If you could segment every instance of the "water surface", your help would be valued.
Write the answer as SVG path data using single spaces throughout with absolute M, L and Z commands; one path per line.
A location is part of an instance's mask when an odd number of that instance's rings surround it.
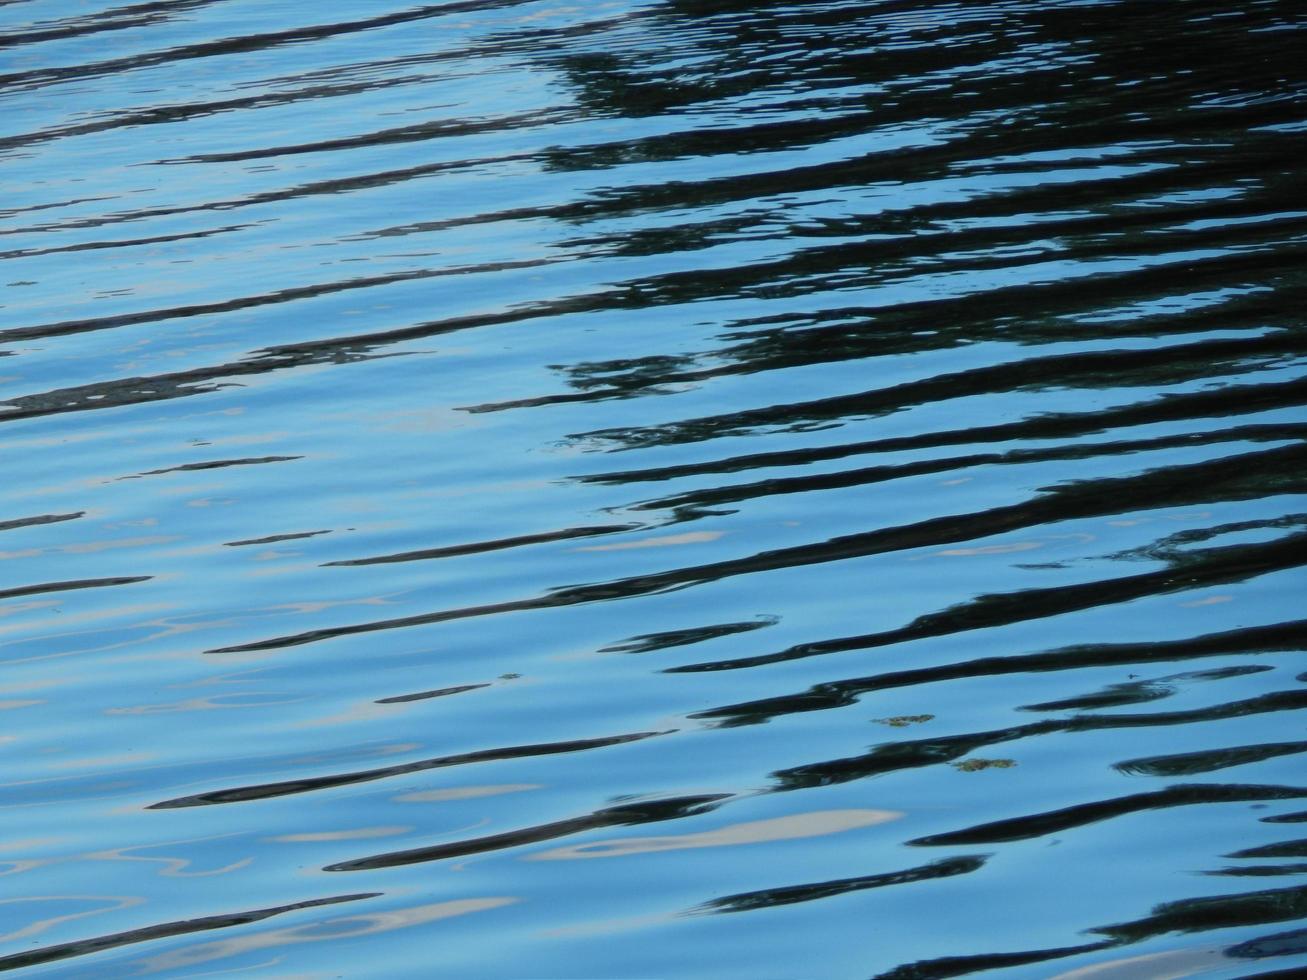
M 868 977 L 1136 978 L 1286 976 L 1307 967 L 1307 656 L 1307 226 L 1305 12 L 1297 2 L 929 2 L 688 0 L 369 2 L 28 0 L 0 4 L 0 774 L 0 968 L 47 976 Z

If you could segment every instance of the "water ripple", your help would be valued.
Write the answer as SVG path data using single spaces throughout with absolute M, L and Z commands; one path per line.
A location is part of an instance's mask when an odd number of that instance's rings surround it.
M 1306 968 L 1301 711 L 1307 709 L 1307 382 L 1304 10 L 1288 0 L 1230 3 L 617 0 L 570 6 L 531 0 L 342 3 L 326 11 L 276 0 L 0 0 L 0 170 L 0 449 L 11 465 L 0 487 L 0 879 L 0 970 L 186 975 L 198 970 L 469 976 L 957 977 L 1296 976 Z

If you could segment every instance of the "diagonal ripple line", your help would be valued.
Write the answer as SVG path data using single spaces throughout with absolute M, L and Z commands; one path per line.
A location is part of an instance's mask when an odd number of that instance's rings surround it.
M 709 717 L 732 717 L 765 721 L 775 715 L 849 705 L 865 693 L 968 678 L 1079 669 L 1083 667 L 1144 664 L 1241 653 L 1307 651 L 1307 619 L 1293 622 L 1239 629 L 1196 637 L 1146 643 L 1084 645 L 1031 654 L 980 658 L 937 666 L 886 672 L 878 675 L 822 683 L 800 694 L 748 702 L 704 714 Z
M 453 13 L 515 4 L 521 0 L 450 0 L 443 4 L 428 5 L 362 19 L 295 28 L 261 34 L 220 39 L 118 59 L 67 67 L 40 69 L 0 74 L 0 85 L 8 87 L 33 87 L 74 78 L 83 78 L 134 70 L 172 62 L 247 53 L 273 47 L 310 42 L 371 29 L 424 20 Z
M 1295 464 L 1307 461 L 1307 445 L 1296 445 L 1117 480 L 1117 496 L 1100 496 L 1101 489 L 1089 484 L 1027 503 L 963 517 L 938 518 L 913 526 L 862 533 L 738 559 L 618 580 L 609 583 L 562 588 L 544 596 L 311 631 L 209 650 L 213 654 L 261 651 L 296 646 L 339 637 L 491 615 L 652 594 L 736 576 L 889 553 L 900 550 L 964 541 L 1041 523 L 1054 515 L 1072 517 L 1098 513 L 1119 513 L 1123 502 L 1133 496 L 1146 506 L 1160 507 L 1212 495 L 1213 481 L 1224 478 L 1235 484 L 1246 476 L 1249 462 L 1283 461 Z M 1192 568 L 1169 569 L 1086 585 L 985 596 L 969 606 L 925 616 L 903 629 L 850 640 L 844 649 L 865 648 L 975 628 L 990 620 L 996 625 L 1125 600 L 1162 591 L 1187 589 L 1214 582 L 1237 581 L 1258 573 L 1303 565 L 1307 551 L 1307 531 L 1267 545 L 1229 546 L 1210 550 L 1211 559 Z M 749 666 L 812 655 L 803 649 L 740 665 Z M 1170 500 L 1159 495 L 1171 490 Z
M 1299 532 L 1268 544 L 1234 545 L 1205 549 L 1187 560 L 1170 562 L 1172 567 L 1089 583 L 1004 593 L 984 593 L 967 602 L 942 611 L 922 615 L 902 628 L 802 645 L 781 652 L 732 661 L 668 668 L 668 672 L 696 672 L 746 668 L 829 654 L 872 649 L 927 637 L 946 636 L 975 629 L 990 628 L 1125 602 L 1144 597 L 1244 581 L 1263 574 L 1301 567 L 1307 560 L 1307 532 Z
M 97 953 L 120 947 L 174 937 L 242 926 L 300 910 L 367 900 L 380 897 L 384 893 L 368 892 L 313 899 L 279 906 L 171 922 L 0 956 L 0 971 L 15 970 Z
M 1136 812 L 1197 804 L 1296 799 L 1307 797 L 1307 789 L 1281 786 L 1231 784 L 1178 784 L 1165 789 L 1076 805 L 1049 812 L 997 821 L 962 830 L 924 836 L 906 843 L 918 846 L 945 846 L 1009 842 L 1031 839 Z
M 154 576 L 122 576 L 106 578 L 75 580 L 46 583 L 0 590 L 0 600 L 30 595 L 136 584 L 150 581 Z
M 716 794 L 628 804 L 602 809 L 586 815 L 474 839 L 409 849 L 341 862 L 326 866 L 323 870 L 331 872 L 375 870 L 479 854 L 558 839 L 596 829 L 614 826 L 629 826 L 677 819 L 709 812 L 723 801 L 730 798 L 730 794 Z
M 834 785 L 897 771 L 952 762 L 982 748 L 1036 736 L 1058 733 L 1078 733 L 1130 728 L 1162 727 L 1253 716 L 1258 714 L 1301 710 L 1307 706 L 1307 691 L 1288 690 L 1200 709 L 1142 714 L 1077 715 L 1067 719 L 1052 719 L 990 731 L 939 738 L 888 743 L 862 755 L 799 766 L 773 773 L 776 791 L 790 791 Z
M 700 912 L 727 913 L 746 912 L 811 901 L 816 901 L 860 891 L 934 880 L 972 873 L 981 869 L 988 860 L 987 856 L 976 855 L 943 859 L 907 869 L 813 883 L 780 887 L 725 896 L 713 900 L 696 910 Z
M 204 792 L 150 804 L 146 809 L 163 810 L 262 800 L 370 782 L 391 777 L 442 768 L 512 759 L 528 758 L 580 751 L 631 743 L 671 732 L 646 732 L 592 739 L 491 749 L 438 757 L 361 771 L 297 779 Z
M 31 526 L 58 523 L 77 519 L 85 516 L 85 511 L 72 513 L 44 515 L 0 521 L 0 531 L 9 530 Z

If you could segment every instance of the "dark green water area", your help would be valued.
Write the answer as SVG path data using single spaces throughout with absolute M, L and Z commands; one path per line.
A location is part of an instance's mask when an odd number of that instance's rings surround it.
M 993 977 L 997 980 L 1161 980 L 1307 976 L 1307 4 L 1294 0 L 753 0 L 5 0 L 0 3 L 0 969 L 37 977 L 343 977 L 580 980 Z

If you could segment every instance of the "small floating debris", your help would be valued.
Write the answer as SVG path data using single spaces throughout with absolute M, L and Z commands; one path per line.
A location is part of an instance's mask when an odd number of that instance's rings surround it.
M 954 768 L 964 772 L 973 772 L 993 768 L 1012 768 L 1018 764 L 1013 759 L 989 759 L 973 758 L 951 763 Z
M 904 715 L 877 719 L 873 719 L 874 722 L 897 728 L 907 727 L 914 724 L 920 724 L 933 720 L 935 716 L 932 714 L 923 714 L 919 715 Z

